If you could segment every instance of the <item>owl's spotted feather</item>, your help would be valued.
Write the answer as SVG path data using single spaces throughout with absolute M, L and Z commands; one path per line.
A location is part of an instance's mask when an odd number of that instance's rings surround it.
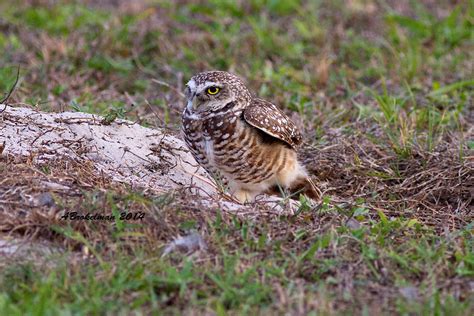
M 285 142 L 292 147 L 295 148 L 302 143 L 302 137 L 296 126 L 280 109 L 270 102 L 260 99 L 254 99 L 244 111 L 244 119 L 251 125 L 263 131 L 268 134 Z
M 185 140 L 195 158 L 214 178 L 219 180 L 229 187 L 231 193 L 241 202 L 252 201 L 257 195 L 277 186 L 288 188 L 310 181 L 303 166 L 298 162 L 295 147 L 301 143 L 302 137 L 295 125 L 285 114 L 274 105 L 264 100 L 253 98 L 241 79 L 227 72 L 215 71 L 197 74 L 188 82 L 186 93 L 188 101 L 182 117 Z M 214 92 L 216 87 L 220 91 L 214 95 L 208 91 Z

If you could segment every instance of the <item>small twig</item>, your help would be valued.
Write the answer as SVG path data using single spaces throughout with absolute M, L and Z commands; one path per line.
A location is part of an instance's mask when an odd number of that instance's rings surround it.
M 177 93 L 177 94 L 183 98 L 185 98 L 185 95 L 180 91 L 174 87 L 165 82 L 155 79 L 150 79 L 154 82 L 158 84 L 166 87 L 171 89 Z
M 53 128 L 51 128 L 41 133 L 31 142 L 30 146 L 32 146 L 38 139 L 46 134 L 55 130 L 54 126 Z
M 6 104 L 11 96 L 15 89 L 17 84 L 18 84 L 20 72 L 20 65 L 18 65 L 17 71 L 17 75 L 14 83 L 12 86 L 4 99 L 0 101 L 0 104 L 4 104 L 5 105 L 4 109 L 0 110 L 0 113 L 4 112 L 6 110 L 7 104 Z
M 150 104 L 148 100 L 146 98 L 145 101 L 146 104 L 158 120 L 161 122 L 162 126 L 166 127 L 167 129 L 166 124 L 159 116 Z

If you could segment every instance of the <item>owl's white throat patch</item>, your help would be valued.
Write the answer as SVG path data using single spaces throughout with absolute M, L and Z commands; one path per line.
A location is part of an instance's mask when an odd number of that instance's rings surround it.
M 189 104 L 189 102 L 188 101 L 187 111 L 185 111 L 185 115 L 187 119 L 196 120 L 200 120 L 201 118 L 201 116 L 193 111 L 192 104 L 190 109 Z

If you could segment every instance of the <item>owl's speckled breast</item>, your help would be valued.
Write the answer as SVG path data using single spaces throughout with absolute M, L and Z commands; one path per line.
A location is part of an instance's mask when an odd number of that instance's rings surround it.
M 197 161 L 213 174 L 225 175 L 226 179 L 248 184 L 259 183 L 270 178 L 283 168 L 289 159 L 287 152 L 292 152 L 280 142 L 274 141 L 266 145 L 262 139 L 262 133 L 247 123 L 242 118 L 242 112 L 231 112 L 220 115 L 210 116 L 206 119 L 200 119 L 184 112 L 183 119 L 183 125 L 186 141 Z
M 208 113 L 202 117 L 193 113 L 186 109 L 183 114 L 182 122 L 186 142 L 196 160 L 209 172 L 214 176 L 222 174 L 219 171 L 222 161 L 221 152 L 232 139 L 232 137 L 237 129 L 240 120 L 241 112 L 229 112 L 218 115 L 212 113 Z M 216 148 L 219 152 L 219 155 L 216 155 Z

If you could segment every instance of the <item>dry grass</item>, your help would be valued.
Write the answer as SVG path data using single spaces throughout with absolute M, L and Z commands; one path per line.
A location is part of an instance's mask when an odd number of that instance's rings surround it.
M 473 201 L 474 165 L 473 156 L 460 157 L 460 150 L 467 151 L 454 135 L 447 139 L 433 152 L 418 150 L 408 159 L 402 159 L 384 146 L 376 145 L 361 134 L 343 136 L 335 135 L 324 147 L 305 150 L 304 156 L 309 170 L 322 182 L 324 193 L 334 197 L 336 201 L 354 205 L 357 199 L 363 199 L 367 207 L 373 210 L 381 210 L 388 216 L 413 218 L 434 228 L 440 232 L 457 230 L 469 224 L 473 220 L 472 205 Z

